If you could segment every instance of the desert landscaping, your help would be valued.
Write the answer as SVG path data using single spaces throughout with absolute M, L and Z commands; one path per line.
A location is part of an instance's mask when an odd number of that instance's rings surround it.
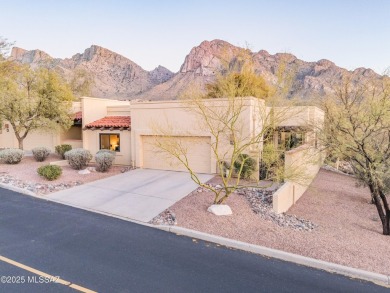
M 124 166 L 113 166 L 106 172 L 96 172 L 94 163 L 89 163 L 87 169 L 91 172 L 87 174 L 79 174 L 79 171 L 72 169 L 69 165 L 62 166 L 62 175 L 57 179 L 53 181 L 49 181 L 38 175 L 37 170 L 40 166 L 48 165 L 51 162 L 60 161 L 61 159 L 58 155 L 52 154 L 43 162 L 37 162 L 33 156 L 25 156 L 19 164 L 0 164 L 0 183 L 9 185 L 27 190 L 39 195 L 44 195 L 53 192 L 69 188 L 89 182 L 113 176 L 129 170 L 129 168 Z
M 256 201 L 250 201 L 247 196 L 240 194 L 235 194 L 230 197 L 227 202 L 233 211 L 233 215 L 218 217 L 206 211 L 208 207 L 212 202 L 212 194 L 208 192 L 201 192 L 195 191 L 177 203 L 159 217 L 161 223 L 161 218 L 169 219 L 164 224 L 175 223 L 179 226 L 224 237 L 281 250 L 309 257 L 388 275 L 390 271 L 390 263 L 385 256 L 390 254 L 390 247 L 386 236 L 382 235 L 381 226 L 375 206 L 370 203 L 370 194 L 368 190 L 357 186 L 356 181 L 353 177 L 321 169 L 315 180 L 299 201 L 284 215 L 272 217 L 280 219 L 276 221 L 269 217 L 269 210 L 256 206 Z M 279 224 L 291 221 L 302 223 L 302 228 L 298 225 L 283 225 Z M 304 228 L 308 223 L 310 228 Z

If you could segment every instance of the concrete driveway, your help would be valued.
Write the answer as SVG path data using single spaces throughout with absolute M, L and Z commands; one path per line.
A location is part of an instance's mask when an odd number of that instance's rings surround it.
M 120 216 L 143 222 L 148 222 L 163 211 L 184 197 L 197 188 L 197 186 L 190 178 L 189 174 L 184 172 L 165 171 L 146 169 L 137 169 L 129 172 L 92 182 L 69 189 L 47 195 L 47 198 L 62 203 L 78 207 Z M 209 180 L 214 176 L 207 174 L 200 174 L 199 177 L 204 182 Z

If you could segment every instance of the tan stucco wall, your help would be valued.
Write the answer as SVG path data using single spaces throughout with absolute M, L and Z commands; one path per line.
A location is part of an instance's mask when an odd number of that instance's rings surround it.
M 55 146 L 60 143 L 60 134 L 56 133 L 52 133 L 45 131 L 41 131 L 37 130 L 29 133 L 27 137 L 24 139 L 23 146 L 24 150 L 28 151 L 36 147 L 46 147 L 53 151 Z M 0 148 L 19 148 L 19 145 L 12 127 L 8 122 L 3 122 L 3 128 L 0 134 Z M 5 124 L 9 124 L 8 133 L 5 128 Z
M 184 136 L 211 137 L 211 144 L 216 143 L 208 128 L 204 126 L 200 116 L 196 113 L 188 101 L 160 101 L 158 102 L 140 102 L 131 104 L 132 130 L 132 143 L 131 145 L 134 163 L 138 167 L 143 167 L 142 140 L 142 135 L 153 135 Z M 253 98 L 244 98 L 244 109 L 239 118 L 239 130 L 237 135 L 241 136 L 243 140 L 260 131 L 261 126 L 258 119 L 260 111 L 255 111 L 255 108 L 264 107 L 264 101 Z M 207 106 L 223 112 L 228 103 L 226 99 L 211 99 L 204 102 L 208 105 Z M 220 142 L 222 147 L 220 148 L 221 154 L 226 152 L 226 160 L 229 156 L 229 152 L 231 147 L 227 136 Z M 215 156 L 212 156 L 210 169 L 212 173 L 216 173 L 217 164 Z
M 106 116 L 130 116 L 130 101 L 121 101 L 88 97 L 82 97 L 81 100 L 83 112 L 82 119 L 83 117 L 83 129 L 85 125 L 102 118 Z M 120 135 L 120 152 L 117 152 L 116 158 L 113 164 L 124 165 L 131 165 L 131 148 L 130 143 L 131 139 L 131 135 L 130 131 L 126 130 L 121 131 L 117 130 L 110 131 L 108 130 L 83 130 L 83 148 L 90 150 L 93 156 L 96 154 L 100 147 L 99 143 L 99 134 L 102 133 L 112 134 L 116 133 Z
M 82 111 L 82 103 L 80 102 L 73 102 L 72 107 L 72 113 L 76 113 L 77 112 Z
M 120 134 L 120 152 L 116 152 L 116 156 L 114 164 L 119 165 L 131 165 L 131 148 L 130 143 L 131 139 L 131 135 L 130 131 L 126 130 L 122 131 L 116 130 L 111 131 L 107 130 L 100 131 L 98 130 L 86 130 L 83 132 L 84 136 L 84 148 L 89 150 L 93 156 L 98 152 L 100 147 L 99 134 L 105 133 L 108 134 Z M 85 144 L 85 141 L 88 141 L 88 145 Z
M 89 97 L 81 97 L 81 104 L 83 111 L 82 115 L 83 123 L 83 128 L 87 124 L 102 118 L 109 115 L 118 115 L 116 114 L 112 114 L 113 109 L 117 109 L 123 113 L 118 116 L 130 116 L 130 101 L 123 101 L 104 99 Z M 123 111 L 123 109 L 127 109 L 127 111 Z
M 326 154 L 308 144 L 306 144 L 285 153 L 285 171 L 287 180 L 282 187 L 277 190 L 273 196 L 273 208 L 276 213 L 282 213 L 287 211 L 304 193 L 307 190 L 314 179 L 323 163 Z
M 273 107 L 272 109 L 277 113 L 279 113 L 274 116 L 278 117 L 276 122 L 277 126 L 295 126 L 312 127 L 310 128 L 317 127 L 322 128 L 324 119 L 324 112 L 320 109 L 314 106 L 295 106 L 293 107 Z M 272 108 L 267 107 L 267 112 L 268 114 Z

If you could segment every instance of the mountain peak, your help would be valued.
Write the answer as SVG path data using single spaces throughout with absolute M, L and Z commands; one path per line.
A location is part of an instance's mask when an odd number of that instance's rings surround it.
M 186 57 L 184 62 L 180 69 L 180 73 L 193 72 L 199 75 L 207 76 L 214 75 L 218 69 L 220 69 L 222 65 L 222 62 L 230 59 L 238 52 L 239 48 L 223 40 L 216 39 L 211 41 L 204 41 L 198 46 L 194 47 Z
M 11 51 L 11 53 L 10 57 L 14 59 L 17 59 L 24 55 L 27 51 L 27 50 L 17 47 L 13 47 Z
M 159 84 L 165 82 L 173 77 L 174 73 L 169 70 L 166 68 L 160 65 L 157 67 L 149 72 L 149 76 L 153 83 Z
M 48 61 L 53 59 L 50 55 L 45 52 L 38 49 L 33 50 L 29 51 L 18 47 L 13 47 L 11 51 L 10 60 L 15 60 L 20 62 L 29 64 L 32 63 L 39 63 Z
M 125 57 L 98 45 L 91 45 L 89 48 L 85 49 L 83 53 L 78 53 L 70 58 L 77 62 L 84 61 L 90 61 L 96 57 L 97 58 L 101 57 L 106 58 L 112 58 L 117 56 L 126 59 Z

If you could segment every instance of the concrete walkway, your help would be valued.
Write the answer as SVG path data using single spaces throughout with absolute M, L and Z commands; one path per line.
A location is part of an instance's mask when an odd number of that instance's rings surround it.
M 82 185 L 69 189 L 47 195 L 47 198 L 62 203 L 74 206 L 111 214 L 143 222 L 148 222 L 163 211 L 184 197 L 197 188 L 197 186 L 191 179 L 188 173 L 182 172 L 166 171 L 146 169 L 137 169 L 132 171 Z M 214 176 L 207 174 L 200 174 L 199 177 L 204 183 L 209 180 Z

